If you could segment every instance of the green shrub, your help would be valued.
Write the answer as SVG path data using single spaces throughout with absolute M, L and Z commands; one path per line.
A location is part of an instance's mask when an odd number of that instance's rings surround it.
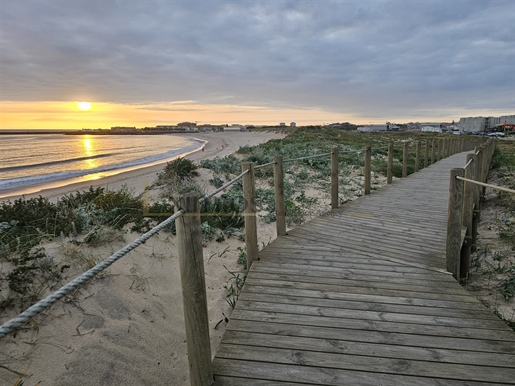
M 159 179 L 166 181 L 172 179 L 174 180 L 178 178 L 189 178 L 200 175 L 196 172 L 197 167 L 192 161 L 186 158 L 176 158 L 175 160 L 167 162 L 167 163 L 163 171 L 159 176 Z
M 213 159 L 209 159 L 200 161 L 201 167 L 212 170 L 216 173 L 221 174 L 236 174 L 236 175 L 241 173 L 241 163 L 234 155 L 230 155 L 223 158 L 216 157 Z

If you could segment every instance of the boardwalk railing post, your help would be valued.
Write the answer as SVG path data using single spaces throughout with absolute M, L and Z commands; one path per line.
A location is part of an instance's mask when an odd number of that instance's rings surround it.
M 393 180 L 393 143 L 389 143 L 388 147 L 388 151 L 387 170 L 387 184 L 391 184 Z
M 274 190 L 275 200 L 276 222 L 277 236 L 286 236 L 286 214 L 285 210 L 284 189 L 284 179 L 283 164 L 283 160 L 282 156 L 275 156 L 273 160 L 274 160 Z
M 464 170 L 461 168 L 456 168 L 451 170 L 450 177 L 448 212 L 447 232 L 446 253 L 446 265 L 447 271 L 452 273 L 456 280 L 460 280 L 460 257 L 462 238 L 461 240 L 462 220 L 463 196 L 463 181 L 456 179 L 457 176 L 464 177 Z
M 407 177 L 407 167 L 408 157 L 409 145 L 406 141 L 404 144 L 403 153 L 403 159 L 402 172 L 402 176 L 403 178 Z
M 439 140 L 438 153 L 438 161 L 440 161 L 443 157 L 443 143 L 444 143 L 443 139 L 441 139 Z
M 256 206 L 255 187 L 254 168 L 254 164 L 250 162 L 242 163 L 242 171 L 250 170 L 242 177 L 243 186 L 244 208 L 245 237 L 247 268 L 249 271 L 253 262 L 258 259 L 257 228 L 257 221 L 256 217 L 257 213 Z
M 419 141 L 417 141 L 416 148 L 416 153 L 415 168 L 415 172 L 418 172 L 419 170 L 420 165 L 421 147 L 421 142 Z
M 465 182 L 464 189 L 463 211 L 462 218 L 462 224 L 466 229 L 466 233 L 464 243 L 461 250 L 460 273 L 460 278 L 467 278 L 469 273 L 472 238 L 473 210 L 474 212 L 474 191 L 475 187 L 469 182 Z M 471 162 L 465 170 L 465 178 L 470 179 L 474 179 L 474 162 L 475 156 L 472 154 L 467 154 L 467 164 Z
M 175 220 L 183 299 L 187 349 L 188 353 L 190 378 L 192 386 L 207 386 L 213 384 L 213 375 L 209 331 L 209 323 L 204 268 L 199 201 L 197 193 L 191 193 L 178 199 L 178 207 L 184 210 L 184 214 Z
M 365 166 L 364 187 L 364 191 L 365 195 L 369 195 L 371 190 L 371 147 L 366 147 L 365 152 Z
M 431 153 L 431 164 L 434 164 L 435 162 L 435 149 L 436 141 L 434 140 L 432 140 Z
M 339 161 L 338 148 L 334 147 L 331 152 L 331 209 L 337 209 L 339 205 L 339 184 L 338 179 L 339 175 L 338 166 Z
M 425 150 L 424 159 L 424 163 L 423 165 L 425 169 L 428 166 L 429 162 L 429 141 L 426 140 L 425 143 Z

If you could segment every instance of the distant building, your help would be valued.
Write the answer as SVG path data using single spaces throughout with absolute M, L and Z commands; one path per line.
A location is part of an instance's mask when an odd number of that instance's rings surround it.
M 492 117 L 481 117 L 483 116 L 475 117 L 469 117 L 461 118 L 458 124 L 460 131 L 465 132 L 480 132 L 491 131 L 500 125 L 505 124 L 515 125 L 515 115 L 508 115 L 510 116 Z
M 296 127 L 296 122 L 291 122 L 290 125 L 290 127 Z
M 511 115 L 509 116 L 501 116 L 499 119 L 499 124 L 504 124 L 515 125 L 515 115 Z
M 116 127 L 111 127 L 111 131 L 116 132 L 126 132 L 135 131 L 137 130 L 136 127 L 130 127 L 118 126 L 114 126 Z
M 385 124 L 384 125 L 380 124 L 370 124 L 372 125 L 358 127 L 357 130 L 359 132 L 374 132 L 387 131 L 389 125 Z
M 177 124 L 178 127 L 186 127 L 188 128 L 195 127 L 197 126 L 196 122 L 182 122 Z
M 281 127 L 285 127 L 286 125 L 286 123 L 284 122 L 280 122 L 279 125 Z
M 439 127 L 431 126 L 424 126 L 419 130 L 422 132 L 426 132 L 441 133 L 442 131 L 443 130 Z

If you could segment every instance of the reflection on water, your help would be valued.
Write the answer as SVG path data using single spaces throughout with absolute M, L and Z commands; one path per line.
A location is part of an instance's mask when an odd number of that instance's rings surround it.
M 85 135 L 82 139 L 83 150 L 82 155 L 86 157 L 91 157 L 95 154 L 94 141 L 89 135 Z M 87 159 L 89 160 L 85 160 L 83 169 L 92 169 L 97 167 L 97 165 L 95 161 L 95 159 Z

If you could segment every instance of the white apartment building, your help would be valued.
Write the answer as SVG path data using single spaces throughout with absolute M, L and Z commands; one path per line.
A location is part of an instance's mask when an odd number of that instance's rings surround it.
M 506 123 L 511 124 L 515 124 L 515 115 L 508 115 L 510 116 L 492 117 L 473 117 L 461 118 L 458 124 L 460 131 L 465 132 L 484 132 L 482 131 L 493 129 L 499 125 Z

